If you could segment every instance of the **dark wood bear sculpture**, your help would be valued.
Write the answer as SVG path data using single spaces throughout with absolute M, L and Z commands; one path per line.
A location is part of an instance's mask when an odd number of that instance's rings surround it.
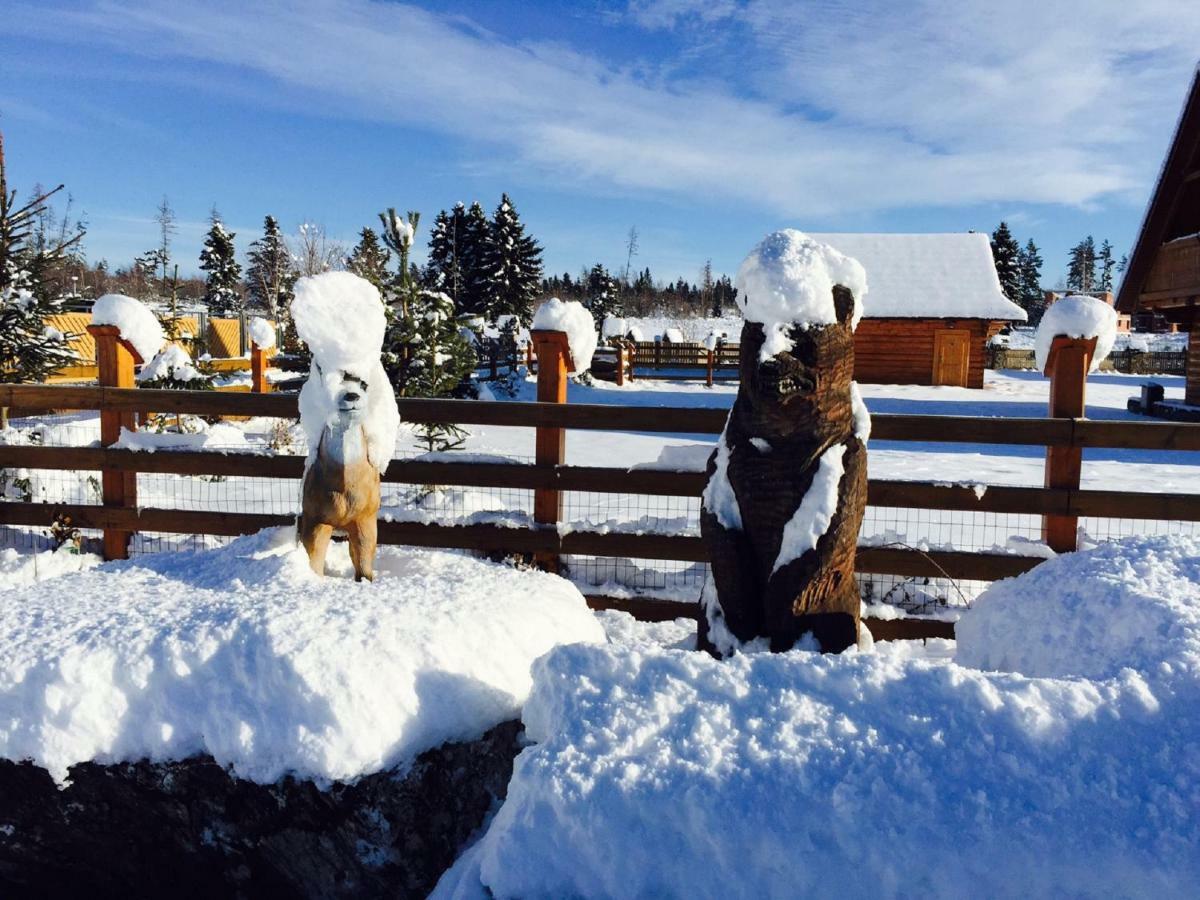
M 858 640 L 860 599 L 854 575 L 855 549 L 866 498 L 867 463 L 865 443 L 857 436 L 852 384 L 854 357 L 851 292 L 839 285 L 833 289 L 838 324 L 791 329 L 794 349 L 761 362 L 758 355 L 765 338 L 762 324 L 746 321 L 741 336 L 739 390 L 722 438 L 729 454 L 724 465 L 719 464 L 720 449 L 710 457 L 707 469 L 710 485 L 701 514 L 701 532 L 711 559 L 711 582 L 705 588 L 698 647 L 720 656 L 725 631 L 742 643 L 766 637 L 773 652 L 790 650 L 807 632 L 815 637 L 823 652 L 840 652 Z M 784 534 L 814 483 L 823 454 L 832 449 L 843 465 L 831 518 L 813 546 L 794 559 L 779 559 Z M 736 500 L 740 528 L 708 507 L 714 476 L 724 477 Z M 805 506 L 823 505 L 818 497 Z

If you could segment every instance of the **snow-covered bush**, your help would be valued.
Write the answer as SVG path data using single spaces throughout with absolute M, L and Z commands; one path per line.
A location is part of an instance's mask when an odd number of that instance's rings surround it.
M 1110 353 L 1116 336 L 1117 318 L 1115 310 L 1102 300 L 1087 296 L 1071 295 L 1058 300 L 1047 308 L 1038 326 L 1034 341 L 1034 346 L 1037 369 L 1044 372 L 1048 362 L 1053 339 L 1057 336 L 1088 339 L 1096 338 L 1096 347 L 1091 362 L 1090 372 L 1095 372 Z
M 176 343 L 166 344 L 137 374 L 136 379 L 140 387 L 155 389 L 214 390 L 213 373 L 203 371 L 193 361 L 186 351 Z

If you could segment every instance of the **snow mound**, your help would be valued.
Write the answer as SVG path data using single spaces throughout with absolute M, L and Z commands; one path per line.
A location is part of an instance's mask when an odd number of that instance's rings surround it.
M 139 382 L 146 382 L 168 377 L 178 381 L 192 381 L 205 378 L 194 365 L 192 359 L 185 350 L 176 344 L 167 344 L 138 373 L 135 379 Z
M 1054 337 L 1062 335 L 1073 338 L 1097 338 L 1096 346 L 1089 371 L 1095 372 L 1111 352 L 1116 335 L 1117 319 L 1115 310 L 1103 301 L 1089 296 L 1072 295 L 1060 299 L 1047 308 L 1038 326 L 1034 340 L 1035 358 L 1037 369 L 1045 373 Z
M 522 713 L 531 745 L 518 758 L 506 800 L 482 839 L 448 873 L 434 896 L 479 896 L 485 886 L 495 897 L 624 896 L 700 897 L 893 896 L 1188 896 L 1200 874 L 1200 747 L 1200 668 L 1195 664 L 1196 542 L 1161 538 L 1122 543 L 1111 549 L 1113 585 L 1123 559 L 1130 601 L 1164 587 L 1179 599 L 1159 622 L 1168 626 L 1161 655 L 1132 651 L 1127 668 L 1110 678 L 1048 678 L 982 671 L 903 642 L 832 656 L 806 652 L 738 654 L 722 662 L 701 654 L 639 644 L 559 647 L 534 664 L 534 689 Z M 1024 601 L 1039 605 L 1043 592 L 1070 591 L 1062 576 L 1046 583 L 1025 578 Z M 1169 638 L 1172 627 L 1192 637 Z M 1153 571 L 1167 559 L 1169 574 Z
M 0 550 L 0 592 L 93 567 L 101 563 L 101 558 L 96 554 L 85 552 L 75 553 L 68 545 L 57 549 L 32 550 L 22 551 L 11 547 Z
M 365 377 L 381 354 L 386 327 L 384 307 L 378 291 L 370 282 L 349 272 L 329 272 L 297 279 L 294 290 L 294 298 L 290 307 L 297 333 L 311 351 L 314 359 L 325 373 L 340 370 Z
M 273 348 L 276 342 L 276 332 L 272 323 L 262 317 L 256 317 L 249 320 L 247 326 L 248 334 L 251 341 L 262 350 L 267 350 Z
M 92 324 L 117 326 L 122 338 L 134 348 L 144 361 L 151 361 L 165 342 L 166 338 L 158 319 L 148 307 L 137 299 L 116 293 L 103 295 L 94 302 L 92 309 Z
M 628 326 L 625 318 L 610 316 L 606 316 L 602 325 L 602 337 L 607 338 L 615 337 L 620 339 L 626 335 Z
M 835 284 L 848 288 L 854 296 L 852 327 L 856 327 L 862 313 L 862 303 L 867 291 L 866 273 L 859 262 L 795 229 L 785 229 L 768 235 L 753 249 L 740 266 L 736 277 L 737 301 L 746 320 L 761 323 L 767 336 L 759 357 L 764 360 L 791 349 L 794 342 L 787 336 L 792 327 L 806 328 L 837 323 L 832 291 Z
M 333 545 L 331 563 L 341 577 L 315 577 L 291 529 L 273 529 L 206 553 L 150 555 L 0 593 L 0 756 L 44 765 L 60 783 L 71 765 L 82 761 L 171 760 L 206 752 L 241 777 L 268 784 L 289 773 L 323 782 L 356 777 L 406 763 L 422 751 L 449 741 L 471 739 L 518 714 L 531 686 L 530 663 L 561 642 L 606 640 L 578 590 L 564 579 L 448 553 L 381 547 L 376 583 L 354 583 L 345 544 Z
M 995 583 L 975 600 L 956 626 L 958 662 L 975 668 L 1018 673 L 1033 677 L 1113 678 L 1126 668 L 1146 672 L 1183 660 L 1200 672 L 1200 538 L 1151 536 L 1101 544 L 1093 549 L 1057 556 L 1021 576 Z
M 586 372 L 590 367 L 597 342 L 597 337 L 594 320 L 590 312 L 578 301 L 563 301 L 558 298 L 550 298 L 538 307 L 531 327 L 535 330 L 561 331 L 566 333 L 574 366 L 571 371 L 577 373 Z

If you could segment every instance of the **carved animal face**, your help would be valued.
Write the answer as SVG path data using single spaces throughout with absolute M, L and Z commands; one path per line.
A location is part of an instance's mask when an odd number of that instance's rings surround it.
M 838 323 L 804 329 L 794 328 L 789 336 L 795 343 L 792 349 L 764 361 L 759 361 L 759 352 L 765 339 L 763 328 L 759 323 L 745 322 L 741 340 L 741 385 L 737 403 L 747 405 L 755 427 L 766 433 L 788 433 L 829 415 L 840 415 L 842 406 L 848 404 L 850 383 L 853 376 L 853 331 L 850 324 L 853 300 L 849 291 L 839 286 L 833 290 Z
M 350 424 L 359 422 L 364 418 L 366 410 L 368 385 L 364 379 L 346 372 L 341 372 L 341 381 L 336 391 L 335 402 L 339 418 L 343 424 Z

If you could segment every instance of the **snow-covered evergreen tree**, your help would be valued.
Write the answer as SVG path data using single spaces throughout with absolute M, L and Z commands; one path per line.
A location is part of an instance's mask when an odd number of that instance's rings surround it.
M 18 207 L 15 192 L 8 187 L 2 134 L 0 136 L 0 382 L 12 383 L 41 381 L 53 371 L 75 360 L 67 344 L 68 336 L 47 327 L 45 317 L 63 311 L 65 295 L 50 288 L 48 274 L 51 268 L 82 240 L 83 230 L 44 243 L 36 248 L 30 242 L 31 231 L 38 217 L 44 214 L 48 198 L 63 187 L 39 192 Z M 0 427 L 7 427 L 7 408 L 0 408 Z
M 1096 254 L 1093 236 L 1088 235 L 1085 239 L 1070 250 L 1067 280 L 1067 289 L 1086 293 L 1095 289 L 1096 282 Z
M 268 318 L 282 325 L 281 319 L 286 317 L 293 295 L 292 289 L 296 278 L 292 268 L 291 256 L 277 220 L 269 215 L 264 218 L 264 232 L 262 237 L 251 243 L 247 257 L 249 262 L 246 272 L 248 305 L 266 311 Z
M 466 226 L 466 207 L 459 201 L 450 212 L 443 210 L 438 213 L 430 237 L 424 282 L 430 290 L 441 291 L 449 295 L 459 309 L 464 309 L 466 282 L 464 268 L 464 254 L 467 250 L 465 234 Z
M 203 301 L 213 317 L 231 317 L 239 314 L 245 305 L 240 290 L 242 270 L 237 260 L 233 241 L 236 234 L 227 231 L 214 211 L 212 223 L 200 255 L 200 269 L 207 273 Z
M 539 292 L 542 275 L 541 247 L 532 237 L 526 234 L 517 212 L 508 195 L 503 194 L 493 216 L 483 254 L 482 265 L 487 285 L 484 301 L 484 315 L 491 322 L 503 315 L 515 315 L 523 325 L 532 320 L 532 305 Z
M 1101 291 L 1112 291 L 1114 280 L 1113 276 L 1116 263 L 1113 256 L 1113 249 L 1109 240 L 1105 239 L 1102 243 L 1097 260 L 1099 268 L 1097 289 Z
M 1010 301 L 1019 302 L 1021 295 L 1020 246 L 1011 233 L 1006 222 L 1002 221 L 991 236 L 991 248 L 997 273 L 1002 291 Z
M 1020 298 L 1016 301 L 1027 313 L 1029 324 L 1036 325 L 1040 320 L 1045 309 L 1045 296 L 1041 286 L 1041 271 L 1043 260 L 1038 249 L 1033 240 L 1029 239 L 1021 251 L 1019 260 L 1020 276 Z
M 486 254 L 490 238 L 491 224 L 481 205 L 476 201 L 466 210 L 459 239 L 458 251 L 461 280 L 457 308 L 460 313 L 487 317 L 488 301 L 492 288 L 491 274 L 486 268 Z
M 390 294 L 393 276 L 388 267 L 391 257 L 390 250 L 382 244 L 376 232 L 367 226 L 360 231 L 360 239 L 347 260 L 347 269 L 368 281 L 375 286 L 386 303 Z
M 609 316 L 620 317 L 624 315 L 624 306 L 621 300 L 617 282 L 602 264 L 597 263 L 587 273 L 584 305 L 591 313 L 596 322 L 601 323 Z

